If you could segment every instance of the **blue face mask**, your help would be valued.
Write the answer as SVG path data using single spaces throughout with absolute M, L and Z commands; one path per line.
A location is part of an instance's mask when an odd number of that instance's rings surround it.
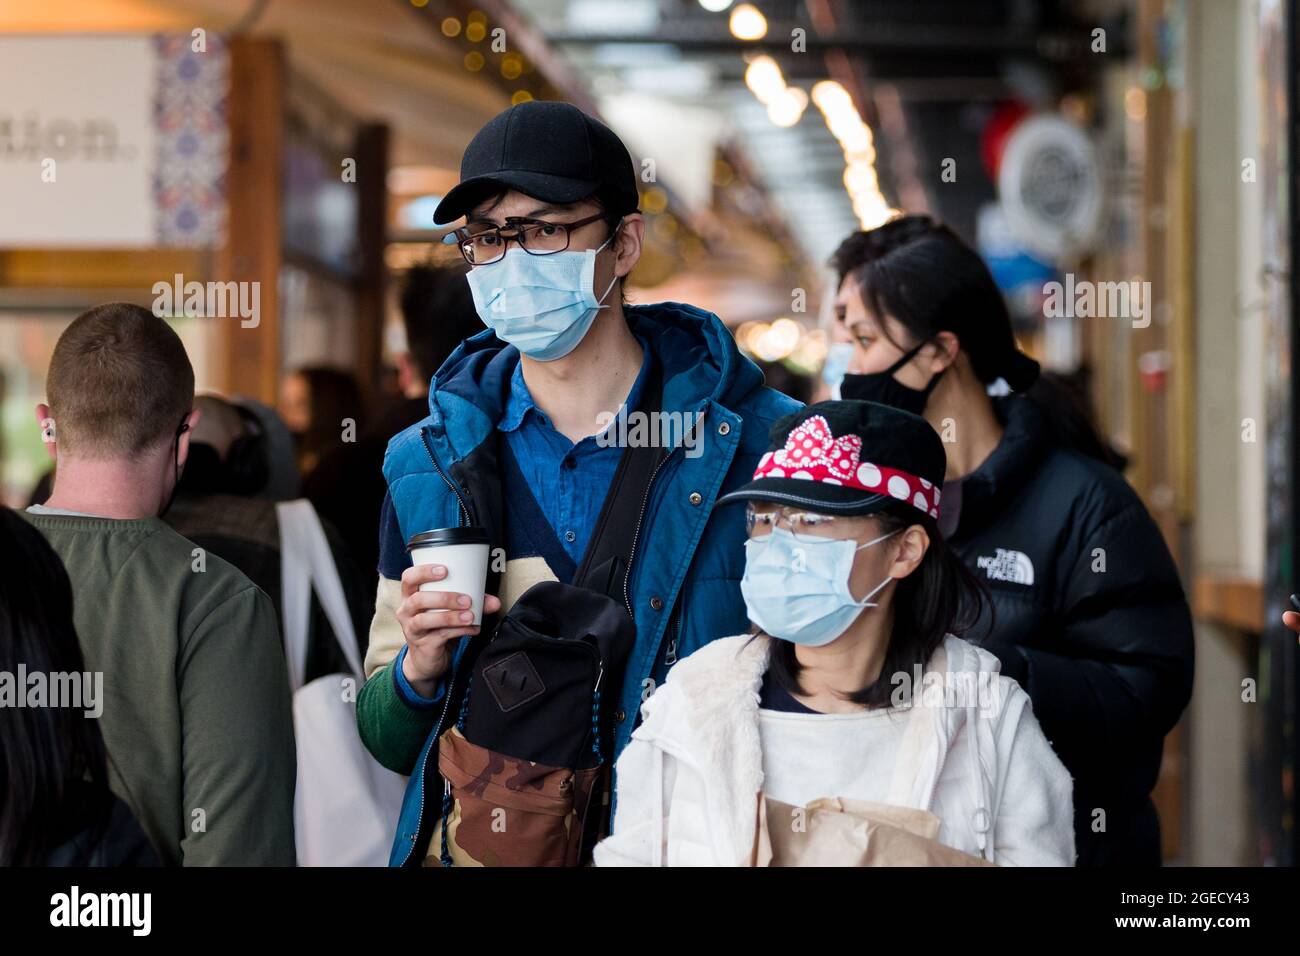
M 840 389 L 854 353 L 854 347 L 852 343 L 837 342 L 829 346 L 822 371 L 822 380 L 830 389 L 832 400 L 840 400 Z
M 860 601 L 853 598 L 848 586 L 856 552 L 893 536 L 895 531 L 858 546 L 852 539 L 798 539 L 788 530 L 777 527 L 766 537 L 746 541 L 746 566 L 740 586 L 750 620 L 770 636 L 806 646 L 821 646 L 831 643 L 848 629 L 863 608 L 878 606 L 870 600 L 894 579 L 886 578 Z
M 517 347 L 521 353 L 540 361 L 551 361 L 567 355 L 582 341 L 600 309 L 609 307 L 602 304 L 617 279 L 613 280 L 598 300 L 593 291 L 595 256 L 614 238 L 613 233 L 600 247 L 583 251 L 567 251 L 541 256 L 532 255 L 513 247 L 498 261 L 471 269 L 467 278 L 480 319 L 502 340 Z

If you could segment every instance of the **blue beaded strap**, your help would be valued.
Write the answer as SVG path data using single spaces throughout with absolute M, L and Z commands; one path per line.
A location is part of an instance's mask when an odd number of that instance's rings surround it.
M 599 727 L 600 701 L 601 701 L 600 690 L 594 690 L 591 717 L 592 750 L 599 763 L 603 763 Z
M 601 742 L 599 722 L 601 697 L 600 687 L 603 679 L 604 670 L 603 662 L 600 662 L 598 676 L 593 692 L 593 698 L 591 716 L 592 751 L 598 762 L 598 766 L 604 763 Z
M 448 827 L 450 814 L 453 804 L 453 799 L 449 784 L 445 784 L 442 812 L 441 855 L 440 862 L 443 867 L 451 867 L 453 863 L 449 849 Z
M 466 688 L 458 715 L 456 725 L 457 729 L 464 731 L 464 723 L 467 715 L 470 696 L 472 688 L 472 681 Z

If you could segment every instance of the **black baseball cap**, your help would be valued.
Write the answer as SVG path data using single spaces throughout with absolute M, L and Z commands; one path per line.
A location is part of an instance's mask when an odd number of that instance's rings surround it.
M 636 211 L 639 199 L 632 159 L 626 147 L 610 129 L 570 103 L 551 101 L 530 101 L 511 107 L 490 120 L 468 144 L 461 163 L 460 182 L 442 199 L 434 213 L 434 224 L 446 224 L 467 214 L 473 207 L 503 188 L 512 188 L 544 202 L 565 204 L 596 197 L 610 214 L 622 215 Z
M 937 521 L 947 457 L 939 436 L 925 419 L 912 413 L 878 403 L 861 401 L 827 401 L 810 405 L 777 421 L 770 431 L 771 448 L 761 457 L 752 481 L 718 499 L 718 505 L 753 499 L 803 507 L 813 512 L 852 516 L 868 515 L 905 503 Z

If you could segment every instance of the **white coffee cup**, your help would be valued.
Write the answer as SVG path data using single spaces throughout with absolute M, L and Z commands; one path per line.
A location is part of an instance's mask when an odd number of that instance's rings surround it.
M 422 532 L 411 538 L 407 547 L 414 565 L 443 565 L 447 571 L 447 576 L 440 580 L 421 584 L 420 591 L 443 591 L 464 594 L 470 596 L 474 627 L 481 624 L 489 554 L 489 540 L 486 530 L 480 527 L 452 527 Z

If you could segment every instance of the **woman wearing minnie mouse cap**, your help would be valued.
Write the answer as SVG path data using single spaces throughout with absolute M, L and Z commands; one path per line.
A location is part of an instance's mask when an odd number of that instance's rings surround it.
M 760 807 L 778 803 L 800 808 L 824 798 L 901 808 L 938 817 L 937 843 L 972 858 L 1005 865 L 1073 865 L 1071 780 L 1037 725 L 1024 690 L 998 672 L 998 659 L 954 636 L 967 626 L 981 603 L 980 587 L 938 534 L 946 458 L 942 443 L 924 418 L 870 401 L 818 402 L 778 421 L 751 482 L 722 497 L 717 506 L 743 504 L 747 510 L 746 562 L 741 587 L 754 632 L 713 641 L 679 663 L 642 709 L 643 721 L 617 766 L 617 799 L 613 835 L 596 848 L 597 865 L 750 865 L 760 840 Z

